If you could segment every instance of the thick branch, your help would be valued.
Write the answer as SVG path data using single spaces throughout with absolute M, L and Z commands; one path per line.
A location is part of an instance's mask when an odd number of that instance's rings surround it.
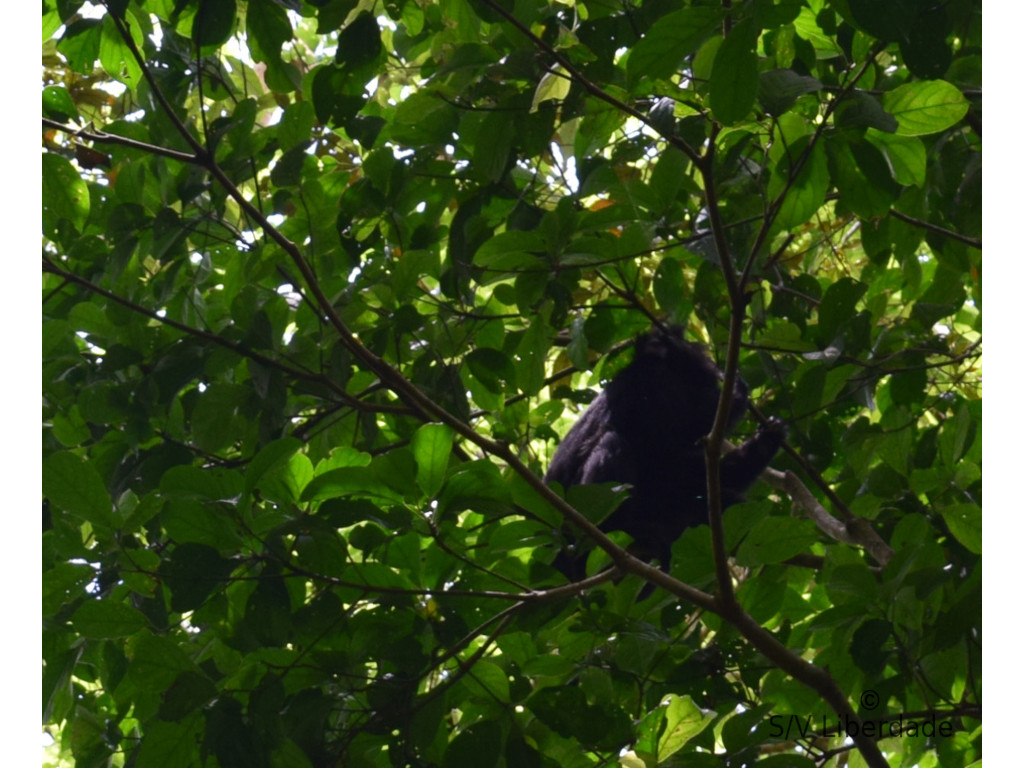
M 783 472 L 769 468 L 760 477 L 773 487 L 783 491 L 791 498 L 796 506 L 810 517 L 819 529 L 831 538 L 842 543 L 863 547 L 881 565 L 886 565 L 894 554 L 893 550 L 874 530 L 864 519 L 852 516 L 847 520 L 842 520 L 834 516 L 821 505 L 796 474 L 790 471 Z
M 42 125 L 49 128 L 65 132 L 76 137 L 85 139 L 98 143 L 114 144 L 187 163 L 194 163 L 198 162 L 194 154 L 170 149 L 118 135 L 95 130 L 78 129 L 44 117 L 42 121 Z

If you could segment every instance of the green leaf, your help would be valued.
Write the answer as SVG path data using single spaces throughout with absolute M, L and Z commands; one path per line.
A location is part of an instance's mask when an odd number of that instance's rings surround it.
M 315 477 L 303 490 L 301 501 L 315 501 L 352 496 L 362 496 L 394 502 L 403 501 L 401 494 L 397 494 L 371 467 L 345 467 L 331 470 Z
M 43 571 L 42 578 L 43 616 L 51 616 L 57 613 L 63 605 L 79 598 L 84 594 L 87 586 L 96 577 L 96 572 L 89 564 L 81 563 L 59 562 L 49 569 Z
M 897 41 L 905 63 L 912 73 L 919 78 L 926 79 L 942 76 L 949 67 L 952 59 L 952 52 L 947 42 L 951 29 L 944 6 L 910 0 L 848 0 L 850 14 L 857 24 L 879 39 L 886 41 Z
M 43 462 L 42 479 L 43 495 L 59 508 L 92 524 L 115 527 L 116 521 L 110 496 L 98 472 L 91 462 L 84 461 L 72 453 L 61 451 L 46 457 Z
M 658 197 L 658 205 L 663 208 L 671 206 L 686 183 L 690 162 L 681 151 L 673 147 L 668 147 L 662 152 L 655 165 L 651 175 L 650 184 L 651 189 Z
M 224 505 L 204 503 L 196 499 L 172 498 L 166 500 L 161 516 L 161 521 L 168 535 L 180 543 L 190 542 L 204 544 L 214 547 L 240 543 L 236 531 L 236 527 Z
M 285 644 L 291 631 L 291 610 L 290 597 L 282 578 L 274 574 L 275 567 L 271 566 L 262 573 L 254 591 L 248 597 L 245 608 L 245 620 L 247 627 L 262 647 L 277 647 Z
M 548 100 L 561 101 L 568 96 L 571 85 L 571 79 L 561 66 L 557 65 L 543 75 L 535 90 L 530 110 L 531 114 L 536 112 L 540 104 Z
M 544 239 L 540 232 L 511 230 L 494 235 L 481 245 L 474 256 L 474 263 L 480 266 L 485 266 L 495 268 L 505 263 L 510 255 L 517 255 L 538 252 L 544 253 L 547 249 Z
M 205 451 L 213 453 L 236 441 L 239 437 L 240 409 L 245 400 L 246 391 L 241 387 L 233 385 L 216 384 L 210 386 L 200 396 L 196 407 L 192 415 L 192 431 L 196 444 Z
M 213 468 L 202 469 L 190 466 L 175 466 L 165 472 L 160 481 L 160 488 L 162 492 L 189 497 L 200 497 L 215 501 L 232 500 L 244 492 L 244 479 L 238 471 Z
M 308 145 L 316 118 L 315 109 L 313 105 L 305 101 L 292 104 L 285 108 L 278 126 L 277 136 L 282 148 L 286 150 L 299 145 Z
M 235 0 L 204 0 L 199 3 L 199 8 L 194 20 L 192 30 L 192 38 L 194 43 L 202 48 L 213 48 L 221 45 L 233 34 L 237 18 L 237 10 Z
M 343 68 L 351 71 L 373 63 L 382 55 L 383 51 L 380 28 L 373 13 L 362 13 L 346 27 L 339 35 L 336 59 L 337 64 Z
M 193 671 L 185 671 L 178 675 L 169 688 L 163 693 L 159 713 L 160 719 L 171 722 L 177 722 L 183 720 L 200 708 L 210 703 L 218 694 L 218 689 L 206 675 Z
M 442 768 L 490 768 L 497 765 L 503 750 L 504 739 L 500 725 L 496 721 L 485 720 L 471 726 L 456 736 L 445 752 Z
M 339 540 L 337 532 L 332 530 L 318 530 L 316 535 L 300 535 L 295 537 L 294 548 L 297 557 L 304 567 L 316 573 L 329 577 L 340 577 L 347 572 L 349 555 L 347 547 L 343 541 Z
M 886 620 L 873 618 L 866 621 L 859 627 L 853 635 L 850 651 L 850 657 L 859 668 L 871 675 L 878 675 L 882 673 L 885 667 L 888 654 L 887 646 L 892 636 L 892 625 Z
M 287 92 L 297 85 L 298 74 L 294 67 L 284 62 L 281 55 L 282 47 L 292 39 L 292 30 L 286 11 L 281 5 L 267 0 L 249 0 L 245 17 L 247 42 L 254 59 L 265 63 L 267 67 L 265 75 L 268 79 L 268 84 L 278 90 Z M 292 82 L 293 72 L 296 83 Z
M 43 89 L 42 100 L 43 112 L 45 116 L 63 122 L 81 120 L 79 113 L 66 88 L 62 86 L 49 86 Z
M 645 764 L 654 765 L 661 764 L 704 730 L 717 718 L 717 712 L 701 710 L 688 695 L 667 694 L 662 700 L 660 704 L 645 715 L 638 724 L 635 750 L 644 760 Z
M 250 493 L 257 487 L 261 479 L 269 472 L 285 464 L 302 446 L 302 442 L 296 438 L 289 436 L 274 441 L 263 447 L 250 463 L 245 475 L 245 492 Z
M 580 687 L 551 687 L 536 691 L 527 702 L 527 707 L 545 724 L 564 737 L 578 739 L 581 743 L 594 749 L 609 750 L 619 749 L 633 738 L 633 731 L 629 718 L 622 710 L 610 703 L 589 705 Z
M 222 558 L 215 548 L 203 544 L 193 543 L 184 543 L 177 546 L 168 558 L 161 564 L 160 575 L 171 593 L 171 608 L 175 611 L 182 612 L 196 609 L 201 606 L 210 594 L 222 588 L 226 580 L 237 565 L 234 561 Z
M 757 522 L 741 545 L 737 553 L 737 561 L 749 566 L 782 562 L 795 555 L 807 552 L 811 545 L 817 542 L 819 537 L 817 530 L 811 522 L 792 518 L 770 517 Z
M 129 662 L 127 673 L 128 679 L 145 690 L 154 691 L 161 691 L 171 685 L 182 672 L 198 672 L 196 666 L 180 645 L 168 637 L 144 633 L 136 638 L 130 638 L 127 650 Z
M 837 126 L 846 129 L 871 128 L 892 135 L 897 129 L 898 125 L 895 117 L 884 110 L 880 102 L 873 95 L 859 91 L 855 91 L 839 103 L 835 113 L 835 121 Z
M 392 138 L 399 143 L 415 146 L 425 144 L 445 144 L 451 141 L 458 124 L 458 116 L 453 108 L 438 97 L 426 91 L 417 91 L 400 103 L 394 113 L 390 130 Z
M 479 136 L 473 149 L 472 166 L 479 180 L 487 182 L 498 182 L 505 174 L 516 137 L 514 125 L 503 113 L 495 112 L 487 115 L 482 122 Z
M 864 137 L 883 153 L 887 161 L 893 177 L 899 183 L 906 186 L 912 185 L 923 189 L 926 183 L 927 161 L 927 153 L 923 141 L 916 137 L 881 132 L 870 127 Z
M 685 58 L 695 52 L 704 41 L 719 29 L 723 14 L 720 8 L 713 7 L 686 8 L 666 14 L 647 30 L 643 38 L 631 50 L 626 65 L 627 76 L 630 83 L 636 83 L 642 78 L 660 79 L 667 78 L 676 73 Z
M 509 357 L 499 350 L 488 348 L 478 348 L 466 356 L 466 362 L 474 376 L 492 392 L 500 394 L 508 390 L 514 390 L 516 385 L 516 369 Z
M 968 111 L 969 103 L 960 91 L 954 85 L 942 80 L 933 81 L 917 81 L 905 84 L 885 94 L 883 100 L 884 109 L 895 117 L 898 123 L 897 134 L 905 136 L 919 136 L 941 132 L 957 124 Z
M 894 403 L 904 405 L 920 404 L 924 396 L 927 383 L 927 375 L 923 367 L 903 372 L 894 373 L 891 378 L 890 385 L 890 391 Z
M 760 73 L 758 91 L 758 98 L 762 105 L 768 113 L 774 116 L 779 116 L 788 110 L 799 96 L 822 89 L 822 83 L 815 78 L 799 74 L 789 69 L 777 69 Z
M 976 504 L 958 503 L 946 507 L 942 507 L 938 510 L 952 533 L 960 543 L 973 553 L 980 555 L 982 551 L 982 521 L 981 510 Z
M 510 768 L 529 768 L 535 766 L 539 768 L 556 768 L 560 764 L 539 752 L 527 743 L 525 739 L 517 732 L 513 732 L 509 736 L 506 744 L 505 763 Z
M 417 463 L 416 481 L 426 497 L 434 497 L 443 484 L 448 465 L 453 443 L 453 433 L 450 427 L 439 424 L 425 424 L 418 429 L 412 439 L 412 450 Z
M 255 768 L 268 768 L 268 761 L 263 752 L 263 747 L 251 720 L 243 716 L 243 706 L 235 697 L 224 696 L 217 699 L 205 713 L 206 721 L 204 752 L 215 755 L 219 765 L 229 768 L 241 768 L 246 765 Z
M 185 768 L 196 765 L 200 760 L 198 744 L 201 740 L 202 730 L 202 721 L 197 712 L 193 712 L 193 716 L 179 723 L 162 721 L 155 719 L 146 726 L 146 738 L 140 741 L 133 764 L 139 768 Z
M 466 682 L 470 693 L 484 700 L 493 699 L 505 704 L 510 703 L 509 676 L 499 665 L 489 662 L 483 661 L 473 665 L 473 673 Z
M 628 492 L 621 483 L 606 483 L 579 485 L 571 487 L 567 494 L 567 501 L 595 524 L 600 523 L 619 507 L 628 496 Z
M 44 0 L 43 6 L 42 29 L 42 38 L 44 42 L 50 39 L 54 32 L 56 32 L 64 23 L 59 14 L 54 6 L 54 2 L 50 1 Z
M 86 74 L 92 71 L 99 56 L 101 38 L 103 34 L 101 19 L 80 19 L 67 25 L 64 34 L 58 42 L 57 49 L 68 61 L 68 65 L 75 73 Z
M 547 324 L 543 313 L 537 313 L 533 317 L 529 327 L 521 339 L 518 350 L 519 356 L 519 363 L 517 367 L 517 378 L 521 389 L 525 394 L 532 395 L 539 392 L 544 383 L 545 365 L 547 351 L 550 347 L 550 340 L 547 334 Z
M 820 342 L 827 343 L 832 341 L 840 331 L 841 327 L 849 323 L 857 311 L 857 304 L 867 291 L 867 286 L 850 278 L 842 278 L 831 285 L 826 291 L 819 305 L 819 326 L 818 337 Z
M 471 509 L 478 511 L 504 511 L 510 503 L 510 494 L 497 467 L 487 460 L 477 460 L 460 466 L 451 472 L 438 499 L 438 514 Z
M 776 226 L 783 230 L 794 229 L 812 217 L 824 204 L 830 181 L 826 152 L 820 141 L 809 147 L 809 137 L 803 137 L 795 142 L 790 152 L 783 156 L 776 165 L 769 183 L 769 194 L 773 199 L 783 195 L 776 219 Z
M 916 76 L 923 79 L 939 78 L 945 75 L 952 62 L 953 53 L 947 38 L 951 32 L 944 6 L 932 6 L 918 18 L 918 22 L 908 32 L 905 38 L 899 41 L 900 51 L 910 71 Z
M 873 145 L 865 141 L 847 142 L 842 136 L 831 136 L 827 145 L 830 171 L 842 201 L 859 216 L 866 219 L 884 215 L 888 212 L 898 196 L 899 188 L 893 180 L 884 157 Z
M 686 294 L 686 284 L 681 265 L 676 259 L 666 256 L 661 261 L 655 273 L 653 281 L 653 289 L 655 297 L 662 308 L 678 316 L 680 307 Z
M 513 502 L 518 506 L 529 511 L 533 516 L 551 528 L 557 528 L 560 522 L 560 516 L 551 506 L 549 502 L 541 498 L 538 491 L 519 475 L 514 475 L 508 484 L 510 488 Z
M 83 228 L 90 211 L 90 200 L 87 186 L 69 161 L 58 155 L 46 152 L 42 157 L 43 234 L 53 240 L 59 240 L 59 226 L 62 220 L 66 220 L 79 230 Z
M 939 455 L 946 467 L 953 469 L 963 456 L 972 427 L 972 418 L 966 406 L 961 405 L 952 418 L 947 419 L 941 428 L 939 442 Z
M 573 365 L 582 370 L 584 370 L 589 367 L 589 344 L 585 330 L 585 321 L 581 316 L 577 316 L 573 321 L 570 331 L 571 338 L 569 343 L 566 348 L 566 353 Z
M 897 40 L 904 36 L 906 31 L 912 27 L 917 16 L 916 0 L 847 0 L 850 14 L 855 22 L 876 38 L 886 41 Z
M 811 43 L 815 57 L 819 59 L 826 60 L 841 56 L 844 52 L 833 35 L 826 34 L 818 22 L 818 18 L 814 10 L 806 6 L 801 8 L 797 17 L 792 24 L 800 39 L 805 40 Z
M 754 49 L 758 31 L 751 20 L 747 19 L 736 25 L 718 49 L 711 72 L 709 98 L 711 109 L 716 119 L 727 126 L 745 119 L 754 105 L 759 83 L 757 54 Z
M 111 76 L 131 89 L 135 88 L 142 79 L 142 70 L 131 50 L 114 23 L 112 16 L 108 14 L 102 19 L 98 55 L 104 70 Z M 126 24 L 136 49 L 141 49 L 143 45 L 142 33 L 137 24 Z
M 836 605 L 850 605 L 850 608 L 835 609 L 820 616 L 817 621 L 826 626 L 837 616 L 845 620 L 854 617 L 859 617 L 864 605 L 875 599 L 878 592 L 877 578 L 867 566 L 861 563 L 837 566 L 829 579 L 827 589 L 830 596 Z
M 86 602 L 76 611 L 72 621 L 74 628 L 84 636 L 92 638 L 115 638 L 128 636 L 147 626 L 147 619 L 138 611 L 123 603 L 104 600 L 91 600 Z

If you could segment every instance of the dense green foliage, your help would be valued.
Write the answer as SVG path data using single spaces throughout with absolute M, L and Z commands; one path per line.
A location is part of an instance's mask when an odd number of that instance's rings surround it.
M 59 764 L 87 767 L 524 766 L 967 766 L 981 759 L 981 646 L 981 32 L 979 0 L 687 0 L 111 0 L 98 8 L 77 0 L 43 0 L 43 717 Z M 629 340 L 655 322 L 676 322 L 750 385 L 756 409 L 732 440 L 774 415 L 789 424 L 788 450 L 746 502 L 713 519 L 675 542 L 672 579 L 622 555 L 623 537 L 600 541 L 583 588 L 570 587 L 552 565 L 567 517 L 578 528 L 609 514 L 622 490 L 579 487 L 564 502 L 538 482 L 559 440 L 601 384 L 628 360 Z M 645 578 L 660 588 L 638 601 Z

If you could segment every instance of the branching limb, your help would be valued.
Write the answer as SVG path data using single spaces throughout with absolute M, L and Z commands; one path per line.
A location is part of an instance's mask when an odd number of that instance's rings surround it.
M 818 528 L 831 538 L 842 543 L 863 547 L 875 560 L 883 566 L 889 562 L 894 553 L 892 549 L 874 530 L 867 521 L 855 516 L 842 520 L 834 516 L 823 507 L 795 473 L 788 471 L 783 472 L 769 468 L 762 475 L 762 479 L 771 486 L 786 493 L 798 508 L 812 519 Z

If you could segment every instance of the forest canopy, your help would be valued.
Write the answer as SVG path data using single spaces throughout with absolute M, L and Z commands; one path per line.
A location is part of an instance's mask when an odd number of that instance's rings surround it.
M 977 0 L 441 0 L 44 0 L 42 61 L 43 715 L 47 765 L 223 768 L 621 766 L 971 766 L 981 761 L 981 3 Z M 629 364 L 639 334 L 672 326 L 703 347 L 731 388 L 744 385 L 752 405 L 731 433 L 722 407 L 697 445 L 708 465 L 707 524 L 688 528 L 673 544 L 668 572 L 630 553 L 630 535 L 600 527 L 630 493 L 629 482 L 549 488 L 542 479 L 560 442 L 605 385 Z M 787 442 L 741 503 L 724 508 L 717 468 L 722 452 L 781 421 Z M 589 550 L 580 581 L 569 581 L 556 560 L 571 541 Z

